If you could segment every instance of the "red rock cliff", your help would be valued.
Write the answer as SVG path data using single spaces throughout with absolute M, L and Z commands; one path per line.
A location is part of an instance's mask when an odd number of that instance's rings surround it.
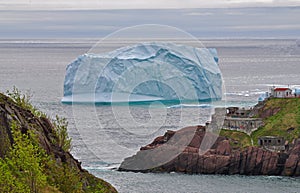
M 124 160 L 119 169 L 122 171 L 149 172 L 180 172 L 192 174 L 230 174 L 253 175 L 273 175 L 300 176 L 300 140 L 296 140 L 289 152 L 283 153 L 272 152 L 258 147 L 251 147 L 241 150 L 233 150 L 230 145 L 229 140 L 224 137 L 219 137 L 211 133 L 205 131 L 205 127 L 201 126 L 195 127 L 187 127 L 175 132 L 173 131 L 167 131 L 164 136 L 157 137 L 151 144 L 141 148 L 137 154 Z

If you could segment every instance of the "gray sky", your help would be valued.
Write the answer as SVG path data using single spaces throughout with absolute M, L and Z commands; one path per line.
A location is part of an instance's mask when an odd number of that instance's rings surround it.
M 136 25 L 153 24 L 172 26 L 185 31 L 197 37 L 210 38 L 300 38 L 300 25 L 299 21 L 300 15 L 300 7 L 262 7 L 260 8 L 220 8 L 208 9 L 204 8 L 194 9 L 173 9 L 163 10 L 159 9 L 141 10 L 104 10 L 100 11 L 96 10 L 48 11 L 24 11 L 18 10 L 4 11 L 0 11 L 0 39 L 7 38 L 93 38 L 104 37 L 118 30 Z M 155 28 L 155 33 L 162 34 L 160 28 Z M 138 37 L 143 33 L 135 34 L 136 30 L 134 32 L 130 31 L 130 33 Z M 149 30 L 144 30 L 145 32 L 149 33 Z
M 93 38 L 104 37 L 118 30 L 136 25 L 153 24 L 172 26 L 188 32 L 197 37 L 218 38 L 296 38 L 300 38 L 300 0 L 146 0 L 47 0 L 0 0 L 0 38 Z M 189 9 L 179 9 L 181 8 L 191 8 Z
M 249 7 L 282 6 L 300 6 L 300 0 L 0 0 L 0 9 L 13 9 L 11 10 L 20 9 L 36 9 L 40 10 L 55 9 L 166 9 L 173 8 L 171 9 L 184 8 L 201 8 L 224 7 Z

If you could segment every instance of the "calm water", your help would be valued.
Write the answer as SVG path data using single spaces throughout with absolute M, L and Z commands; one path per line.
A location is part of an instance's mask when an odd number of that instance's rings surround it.
M 4 92 L 15 85 L 22 90 L 31 90 L 34 96 L 32 100 L 35 105 L 52 116 L 58 114 L 67 118 L 69 122 L 70 135 L 73 139 L 73 146 L 72 153 L 81 161 L 83 166 L 94 174 L 110 182 L 121 192 L 300 192 L 300 180 L 295 178 L 277 177 L 262 177 L 205 175 L 159 174 L 126 173 L 109 170 L 118 166 L 124 158 L 133 154 L 142 146 L 150 142 L 158 135 L 162 134 L 168 129 L 177 129 L 188 124 L 205 123 L 212 112 L 212 108 L 186 108 L 182 109 L 170 108 L 163 108 L 162 104 L 156 103 L 149 106 L 104 106 L 78 105 L 73 107 L 69 105 L 64 105 L 60 103 L 63 93 L 63 84 L 66 66 L 79 55 L 88 51 L 95 42 L 91 40 L 34 40 L 30 41 L 14 40 L 0 40 L 0 91 Z M 219 53 L 220 65 L 225 83 L 227 104 L 242 105 L 246 106 L 254 104 L 258 96 L 265 91 L 272 85 L 289 85 L 293 87 L 300 87 L 300 49 L 295 40 L 205 40 L 204 45 L 208 47 L 216 47 Z M 121 45 L 115 43 L 107 44 L 104 46 L 108 51 Z M 191 42 L 179 41 L 178 43 L 194 44 Z

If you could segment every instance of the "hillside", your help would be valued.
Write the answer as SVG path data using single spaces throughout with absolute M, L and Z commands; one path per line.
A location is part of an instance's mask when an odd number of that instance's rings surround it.
M 292 142 L 292 140 L 300 137 L 300 98 L 295 98 L 285 99 L 273 98 L 275 99 L 270 99 L 266 101 L 262 108 L 258 109 L 258 117 L 264 118 L 264 126 L 258 129 L 257 131 L 253 132 L 251 136 L 256 145 L 257 139 L 261 136 L 281 136 L 290 142 Z
M 300 98 L 293 98 L 285 99 L 275 98 L 271 98 L 267 100 L 262 104 L 255 105 L 252 116 L 262 118 L 264 123 L 264 126 L 255 131 L 249 136 L 243 132 L 226 130 L 221 131 L 220 135 L 229 138 L 232 146 L 238 148 L 242 148 L 253 145 L 256 146 L 258 145 L 258 138 L 262 136 L 281 136 L 290 143 L 295 139 L 300 138 Z M 252 145 L 251 139 L 254 143 Z
M 52 121 L 43 113 L 33 107 L 29 102 L 29 98 L 25 95 L 21 94 L 16 88 L 11 93 L 7 93 L 10 97 L 0 93 L 0 188 L 0 192 L 14 192 L 18 193 L 41 192 L 68 192 L 72 193 L 77 192 L 117 192 L 110 184 L 90 174 L 81 167 L 80 163 L 70 154 L 71 140 L 67 134 L 67 125 L 66 120 L 58 117 Z

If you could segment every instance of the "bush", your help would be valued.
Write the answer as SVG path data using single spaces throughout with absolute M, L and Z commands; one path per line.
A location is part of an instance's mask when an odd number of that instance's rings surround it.
M 61 165 L 54 162 L 56 161 L 51 160 L 51 162 L 48 162 L 48 168 L 51 168 L 48 172 L 48 182 L 53 186 L 57 187 L 58 190 L 65 193 L 77 193 L 82 192 L 83 184 L 82 184 L 80 175 L 76 169 L 70 167 L 66 164 L 64 163 Z
M 7 193 L 29 193 L 30 191 L 29 187 L 28 185 L 23 183 L 17 178 L 14 175 L 12 170 L 6 162 L 8 160 L 2 160 L 0 157 L 0 192 Z
M 30 102 L 32 96 L 30 93 L 30 91 L 27 91 L 24 95 L 15 85 L 11 91 L 7 90 L 6 92 L 7 96 L 8 96 L 19 106 L 32 112 L 35 116 L 40 117 L 46 117 L 46 114 L 40 111 L 33 106 Z
M 67 129 L 68 125 L 68 123 L 65 118 L 60 118 L 60 117 L 56 115 L 56 118 L 53 122 L 55 130 L 55 133 L 57 140 L 56 142 L 58 146 L 62 148 L 63 150 L 68 152 L 69 151 L 71 150 L 71 139 L 68 135 Z
M 46 185 L 46 175 L 44 174 L 44 170 L 43 163 L 47 157 L 45 153 L 40 150 L 38 145 L 34 143 L 35 140 L 30 139 L 35 137 L 33 133 L 29 131 L 29 134 L 22 134 L 17 125 L 13 120 L 11 126 L 14 143 L 12 147 L 5 158 L 1 160 L 2 180 L 8 184 L 1 187 L 11 190 L 7 192 L 40 192 Z M 0 192 L 6 192 L 5 190 Z M 22 191 L 19 190 L 22 189 Z

